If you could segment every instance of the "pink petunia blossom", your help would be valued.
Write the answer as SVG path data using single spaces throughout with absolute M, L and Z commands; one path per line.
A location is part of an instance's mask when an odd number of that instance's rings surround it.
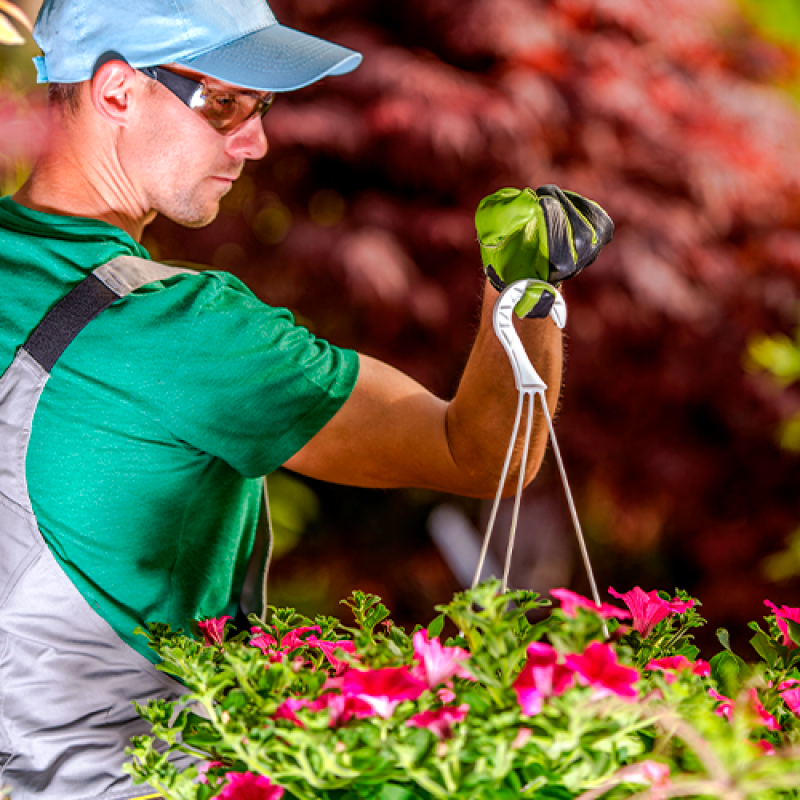
M 203 634 L 205 646 L 221 645 L 224 641 L 226 623 L 233 618 L 230 616 L 221 616 L 223 617 L 211 618 L 198 622 L 198 626 Z
M 335 653 L 338 650 L 351 655 L 355 655 L 355 645 L 353 641 L 349 640 L 339 640 L 335 641 L 321 640 L 312 635 L 306 639 L 306 644 L 321 649 L 327 659 L 334 669 L 334 673 L 338 675 L 342 674 L 349 666 L 347 661 L 336 656 Z
M 352 669 L 344 674 L 341 687 L 343 696 L 355 697 L 370 705 L 376 714 L 384 718 L 389 718 L 401 702 L 418 698 L 427 688 L 425 683 L 412 675 L 407 667 L 387 667 L 379 669 L 363 671 Z
M 647 665 L 646 669 L 654 671 L 659 670 L 664 673 L 664 678 L 667 684 L 672 684 L 677 678 L 676 673 L 684 671 L 688 671 L 695 675 L 707 678 L 710 674 L 710 664 L 702 659 L 698 659 L 694 662 L 689 661 L 687 658 L 681 655 L 674 656 L 651 660 Z
M 748 694 L 751 706 L 762 723 L 770 730 L 779 730 L 780 726 L 775 717 L 766 710 L 761 701 L 755 688 L 750 688 Z
M 794 643 L 790 635 L 787 623 L 787 619 L 800 624 L 800 608 L 794 608 L 783 605 L 779 610 L 770 600 L 764 600 L 764 602 L 773 612 L 776 616 L 776 621 L 779 628 L 783 635 L 783 644 L 790 650 L 797 649 L 798 645 Z
M 800 681 L 794 679 L 790 679 L 780 683 L 778 687 L 778 692 L 790 710 L 796 715 L 800 716 Z
M 604 619 L 616 618 L 621 619 L 626 619 L 630 617 L 630 613 L 622 609 L 617 608 L 609 604 L 603 603 L 599 606 L 592 600 L 577 594 L 565 588 L 555 588 L 550 591 L 551 595 L 560 601 L 562 605 L 562 609 L 567 616 L 572 617 L 576 617 L 578 608 L 583 608 L 597 614 Z
M 640 678 L 637 669 L 620 664 L 611 645 L 591 641 L 582 655 L 571 654 L 566 657 L 566 666 L 575 671 L 580 682 L 594 688 L 596 699 L 613 694 L 626 699 L 636 698 L 637 692 L 634 683 Z
M 415 655 L 419 662 L 412 670 L 412 675 L 417 678 L 426 682 L 428 687 L 433 689 L 442 684 L 446 684 L 455 676 L 472 680 L 472 676 L 461 665 L 471 657 L 469 652 L 459 647 L 444 647 L 437 636 L 429 641 L 427 631 L 423 629 L 416 632 L 412 639 Z
M 648 784 L 660 788 L 666 788 L 670 783 L 669 779 L 670 769 L 668 765 L 651 760 L 646 760 L 641 762 L 629 765 L 620 769 L 617 774 L 620 778 L 624 776 L 626 782 L 630 782 Z
M 414 715 L 407 720 L 406 724 L 413 727 L 424 727 L 431 731 L 440 739 L 449 739 L 453 736 L 452 728 L 453 724 L 463 721 L 469 710 L 469 704 L 463 704 L 455 708 L 447 707 L 425 711 Z
M 242 773 L 232 772 L 225 775 L 228 782 L 223 789 L 217 796 L 218 800 L 280 800 L 285 790 L 280 786 L 272 783 L 267 776 L 259 776 L 249 772 Z
M 211 770 L 223 766 L 223 763 L 218 761 L 213 761 L 209 762 L 204 762 L 198 766 L 198 775 L 197 779 L 200 784 L 208 784 L 208 780 L 207 773 Z
M 775 755 L 776 752 L 774 746 L 769 741 L 765 740 L 759 740 L 756 744 L 763 754 L 768 756 Z
M 512 749 L 522 749 L 531 737 L 533 732 L 530 728 L 520 727 L 517 732 L 511 746 Z
M 527 649 L 527 661 L 512 685 L 524 715 L 533 716 L 540 712 L 545 698 L 562 694 L 574 683 L 574 671 L 563 664 L 558 663 L 559 659 L 557 651 L 549 645 L 542 643 L 531 643 Z
M 251 627 L 251 633 L 256 634 L 250 640 L 250 645 L 258 647 L 271 663 L 281 661 L 283 657 L 302 646 L 310 645 L 313 635 L 303 640 L 301 634 L 315 631 L 321 634 L 321 630 L 318 626 L 302 627 L 291 630 L 284 635 L 279 644 L 275 637 L 265 632 L 258 626 Z
M 286 698 L 278 707 L 271 717 L 276 720 L 286 720 L 301 728 L 306 728 L 300 719 L 296 716 L 295 711 L 301 708 L 309 706 L 309 702 L 303 699 L 293 698 Z
M 359 719 L 376 715 L 372 706 L 359 698 L 332 692 L 326 692 L 315 701 L 309 703 L 307 707 L 312 711 L 326 710 L 329 715 L 329 728 L 336 728 L 347 723 L 354 716 Z
M 448 704 L 453 702 L 456 698 L 456 694 L 450 689 L 445 687 L 442 687 L 436 691 L 436 695 L 439 700 L 444 704 Z
M 720 705 L 713 711 L 717 716 L 721 716 L 730 720 L 734 706 L 734 702 L 729 698 L 722 695 L 713 688 L 709 688 L 708 693 L 713 699 L 720 702 Z
M 655 590 L 648 593 L 644 592 L 640 587 L 635 587 L 622 595 L 609 586 L 609 593 L 623 601 L 631 613 L 635 630 L 639 632 L 642 637 L 646 638 L 657 624 L 671 615 L 684 613 L 694 605 L 695 600 L 683 601 L 676 597 L 673 601 L 667 601 L 661 598 Z
M 764 725 L 770 730 L 778 730 L 780 727 L 775 717 L 766 710 L 761 701 L 755 688 L 748 689 L 747 697 L 750 708 L 755 714 L 763 725 Z M 712 688 L 708 688 L 708 693 L 714 699 L 720 702 L 720 706 L 715 709 L 716 714 L 730 720 L 737 704 L 732 700 L 722 695 Z

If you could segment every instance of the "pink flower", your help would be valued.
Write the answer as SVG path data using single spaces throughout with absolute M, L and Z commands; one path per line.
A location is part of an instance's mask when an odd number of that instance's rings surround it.
M 308 704 L 308 708 L 313 711 L 327 710 L 329 717 L 329 727 L 336 728 L 348 722 L 353 717 L 362 718 L 373 716 L 375 712 L 369 704 L 358 698 L 344 696 L 338 693 L 326 692 L 315 701 Z
M 561 601 L 562 609 L 567 616 L 574 617 L 577 615 L 577 608 L 583 608 L 589 610 L 597 614 L 604 619 L 614 618 L 625 619 L 629 618 L 630 614 L 626 611 L 604 603 L 599 606 L 593 601 L 564 588 L 551 589 L 550 594 L 557 599 Z
M 469 710 L 469 705 L 463 704 L 456 708 L 450 707 L 444 707 L 419 713 L 407 720 L 406 724 L 413 727 L 424 727 L 431 731 L 440 739 L 448 739 L 452 737 L 452 725 L 464 720 Z
M 790 650 L 797 649 L 797 646 L 791 638 L 786 620 L 790 620 L 800 624 L 800 608 L 794 608 L 783 605 L 780 610 L 768 599 L 763 602 L 770 608 L 776 616 L 776 621 L 778 626 L 784 637 L 783 644 Z
M 445 687 L 441 687 L 436 693 L 437 698 L 444 704 L 452 703 L 456 698 L 456 694 L 450 689 Z
M 800 685 L 800 681 L 790 679 L 779 684 L 778 689 L 780 695 L 790 710 L 796 715 L 800 716 Z
M 223 763 L 218 761 L 213 761 L 209 762 L 204 762 L 198 766 L 198 782 L 204 784 L 208 784 L 208 780 L 207 773 L 211 770 L 223 766 Z
M 226 623 L 233 618 L 230 616 L 221 616 L 223 617 L 211 618 L 198 622 L 198 626 L 203 634 L 205 646 L 221 645 L 224 640 Z
M 379 669 L 363 671 L 352 669 L 345 673 L 342 680 L 342 695 L 361 699 L 370 706 L 377 715 L 388 719 L 401 702 L 418 698 L 427 688 L 426 684 L 413 676 L 407 667 L 387 667 Z
M 311 643 L 310 639 L 317 637 L 309 637 L 304 640 L 301 636 L 301 634 L 315 631 L 321 634 L 321 630 L 319 626 L 310 626 L 306 627 L 301 627 L 291 630 L 284 635 L 281 640 L 280 647 L 284 652 L 289 653 L 298 648 Z
M 771 730 L 778 730 L 780 726 L 774 716 L 767 712 L 759 698 L 756 688 L 751 688 L 748 692 L 748 699 L 750 707 L 759 719 L 761 723 Z M 719 716 L 723 716 L 730 720 L 736 705 L 733 700 L 722 695 L 710 687 L 708 692 L 711 697 L 722 704 L 714 712 Z
M 591 641 L 582 655 L 569 655 L 566 659 L 566 666 L 578 673 L 578 680 L 585 685 L 594 687 L 597 698 L 614 694 L 623 698 L 635 698 L 638 694 L 633 684 L 640 678 L 637 670 L 620 664 L 611 645 Z
M 462 663 L 470 659 L 470 653 L 462 648 L 442 646 L 438 636 L 429 641 L 427 631 L 423 629 L 416 632 L 412 639 L 416 658 L 421 662 L 411 672 L 417 678 L 426 682 L 428 687 L 432 689 L 441 684 L 447 683 L 452 677 L 456 676 L 472 680 L 472 676 L 462 667 Z
M 302 699 L 292 698 L 286 698 L 278 707 L 274 713 L 272 718 L 276 720 L 286 720 L 291 722 L 301 728 L 306 728 L 294 712 L 298 709 L 309 705 L 308 701 Z
M 716 708 L 714 714 L 724 717 L 730 720 L 734 705 L 733 701 L 731 699 L 724 696 L 712 688 L 708 688 L 708 693 L 713 699 L 718 701 L 722 704 Z
M 751 705 L 756 714 L 764 725 L 770 730 L 779 730 L 780 726 L 775 717 L 766 710 L 761 701 L 755 688 L 751 688 L 748 693 Z
M 226 775 L 228 782 L 224 788 L 217 796 L 218 800 L 279 800 L 284 792 L 283 788 L 271 782 L 269 778 L 248 772 L 243 773 L 231 772 Z
M 549 645 L 541 643 L 531 643 L 527 649 L 528 659 L 514 682 L 513 687 L 524 716 L 534 716 L 540 712 L 545 698 L 560 695 L 572 685 L 575 672 L 563 664 L 558 664 L 558 652 Z
M 683 671 L 690 671 L 692 674 L 707 678 L 710 674 L 710 664 L 700 659 L 693 663 L 683 656 L 677 655 L 674 656 L 651 660 L 647 665 L 645 669 L 652 670 L 660 670 L 664 673 L 664 677 L 667 684 L 671 684 L 677 679 L 675 673 Z
M 756 744 L 764 755 L 775 755 L 775 748 L 769 741 L 765 740 L 759 740 Z
M 617 774 L 620 777 L 624 776 L 626 782 L 630 782 L 648 784 L 655 787 L 664 788 L 670 785 L 669 779 L 670 769 L 668 765 L 651 760 L 646 760 L 641 762 L 629 765 L 621 769 Z
M 353 655 L 355 652 L 355 645 L 353 641 L 349 640 L 343 640 L 333 641 L 321 640 L 312 635 L 306 639 L 306 644 L 320 648 L 334 669 L 334 673 L 338 675 L 345 671 L 349 666 L 347 661 L 336 657 L 335 652 L 337 650 Z
M 312 635 L 305 639 L 301 638 L 301 634 L 311 631 L 322 632 L 318 626 L 302 627 L 287 632 L 281 639 L 279 645 L 275 637 L 264 632 L 260 627 L 255 626 L 250 629 L 253 634 L 258 634 L 251 638 L 250 645 L 258 647 L 271 662 L 276 662 L 300 647 L 313 644 L 311 640 L 317 638 Z
M 516 735 L 511 745 L 511 749 L 520 749 L 524 747 L 532 735 L 532 730 L 521 726 L 517 731 Z
M 609 586 L 609 593 L 623 601 L 631 612 L 633 620 L 633 627 L 643 638 L 647 637 L 652 630 L 658 623 L 675 613 L 683 613 L 692 607 L 695 601 L 691 599 L 685 602 L 676 597 L 673 601 L 664 601 L 655 590 L 648 593 L 644 592 L 640 587 L 636 587 L 622 595 Z

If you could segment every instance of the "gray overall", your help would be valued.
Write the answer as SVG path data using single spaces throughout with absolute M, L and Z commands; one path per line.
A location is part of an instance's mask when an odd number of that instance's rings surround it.
M 148 725 L 139 718 L 131 701 L 145 702 L 149 698 L 173 698 L 182 694 L 182 686 L 154 668 L 151 663 L 124 643 L 78 592 L 52 555 L 38 528 L 26 486 L 26 454 L 36 405 L 58 357 L 87 323 L 110 304 L 150 282 L 190 271 L 126 256 L 99 267 L 46 315 L 0 380 L 0 783 L 11 786 L 13 800 L 38 797 L 66 800 L 121 800 L 156 796 L 148 786 L 135 787 L 121 769 L 130 737 L 148 732 Z

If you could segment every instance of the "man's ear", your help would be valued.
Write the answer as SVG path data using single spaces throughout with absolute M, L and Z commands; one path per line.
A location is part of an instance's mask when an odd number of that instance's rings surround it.
M 109 60 L 98 67 L 91 81 L 90 87 L 91 99 L 93 105 L 99 114 L 110 122 L 114 124 L 123 126 L 127 124 L 129 113 L 133 106 L 138 88 L 136 78 L 136 72 L 126 62 L 119 60 Z

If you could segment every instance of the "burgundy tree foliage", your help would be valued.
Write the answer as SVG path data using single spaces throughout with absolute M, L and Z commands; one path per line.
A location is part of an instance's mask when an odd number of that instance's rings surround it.
M 293 307 L 320 335 L 385 359 L 442 393 L 453 392 L 471 339 L 482 278 L 472 220 L 480 197 L 501 187 L 557 183 L 600 201 L 616 222 L 616 236 L 599 261 L 564 289 L 570 312 L 566 377 L 557 429 L 601 584 L 687 589 L 699 595 L 712 622 L 735 625 L 759 608 L 765 596 L 799 604 L 797 586 L 768 586 L 759 564 L 800 521 L 799 462 L 774 443 L 774 427 L 794 401 L 768 380 L 742 369 L 747 339 L 755 331 L 791 330 L 796 323 L 800 283 L 800 117 L 793 102 L 771 86 L 796 68 L 789 55 L 756 39 L 724 0 L 407 0 L 401 4 L 362 0 L 274 2 L 278 19 L 362 50 L 365 62 L 355 73 L 279 99 L 266 124 L 272 150 L 226 201 L 224 217 L 214 228 L 184 236 L 158 227 L 153 235 L 164 254 L 193 258 L 238 272 L 265 300 Z M 452 587 L 418 534 L 386 553 L 389 522 L 375 509 L 367 515 L 376 530 L 347 540 L 364 504 L 353 499 L 335 539 L 319 546 L 320 562 L 337 562 L 348 579 L 374 588 L 402 609 L 408 592 L 440 601 Z M 561 495 L 551 458 L 534 491 Z M 314 574 L 313 556 L 305 552 L 294 567 Z M 387 516 L 400 501 L 386 496 L 377 505 Z M 535 518 L 522 535 L 536 537 Z M 574 583 L 586 589 L 576 565 Z
M 774 426 L 796 406 L 797 398 L 743 367 L 747 339 L 755 332 L 791 331 L 797 325 L 800 284 L 800 120 L 796 103 L 773 86 L 798 67 L 787 53 L 756 38 L 727 0 L 304 0 L 273 0 L 279 20 L 361 50 L 365 63 L 355 72 L 279 98 L 265 120 L 271 148 L 266 160 L 249 166 L 211 228 L 187 232 L 159 220 L 144 241 L 157 257 L 194 261 L 234 271 L 269 303 L 289 306 L 318 334 L 389 361 L 441 394 L 453 393 L 471 341 L 482 280 L 472 214 L 481 197 L 503 186 L 558 184 L 598 200 L 616 221 L 616 236 L 596 264 L 563 288 L 569 309 L 566 375 L 556 430 L 602 587 L 685 588 L 700 597 L 711 623 L 737 626 L 757 612 L 764 598 L 800 606 L 798 584 L 769 585 L 760 564 L 800 522 L 800 460 L 775 444 Z M 278 563 L 275 580 L 330 583 L 331 595 L 342 596 L 356 586 L 380 593 L 392 607 L 419 619 L 455 587 L 426 536 L 423 517 L 440 498 L 410 493 L 360 493 L 316 487 L 323 497 L 326 532 Z M 562 497 L 556 469 L 550 457 L 531 493 Z M 587 590 L 576 561 L 573 588 Z M 563 537 L 572 537 L 565 510 L 561 510 Z M 535 518 L 519 535 L 537 537 Z

